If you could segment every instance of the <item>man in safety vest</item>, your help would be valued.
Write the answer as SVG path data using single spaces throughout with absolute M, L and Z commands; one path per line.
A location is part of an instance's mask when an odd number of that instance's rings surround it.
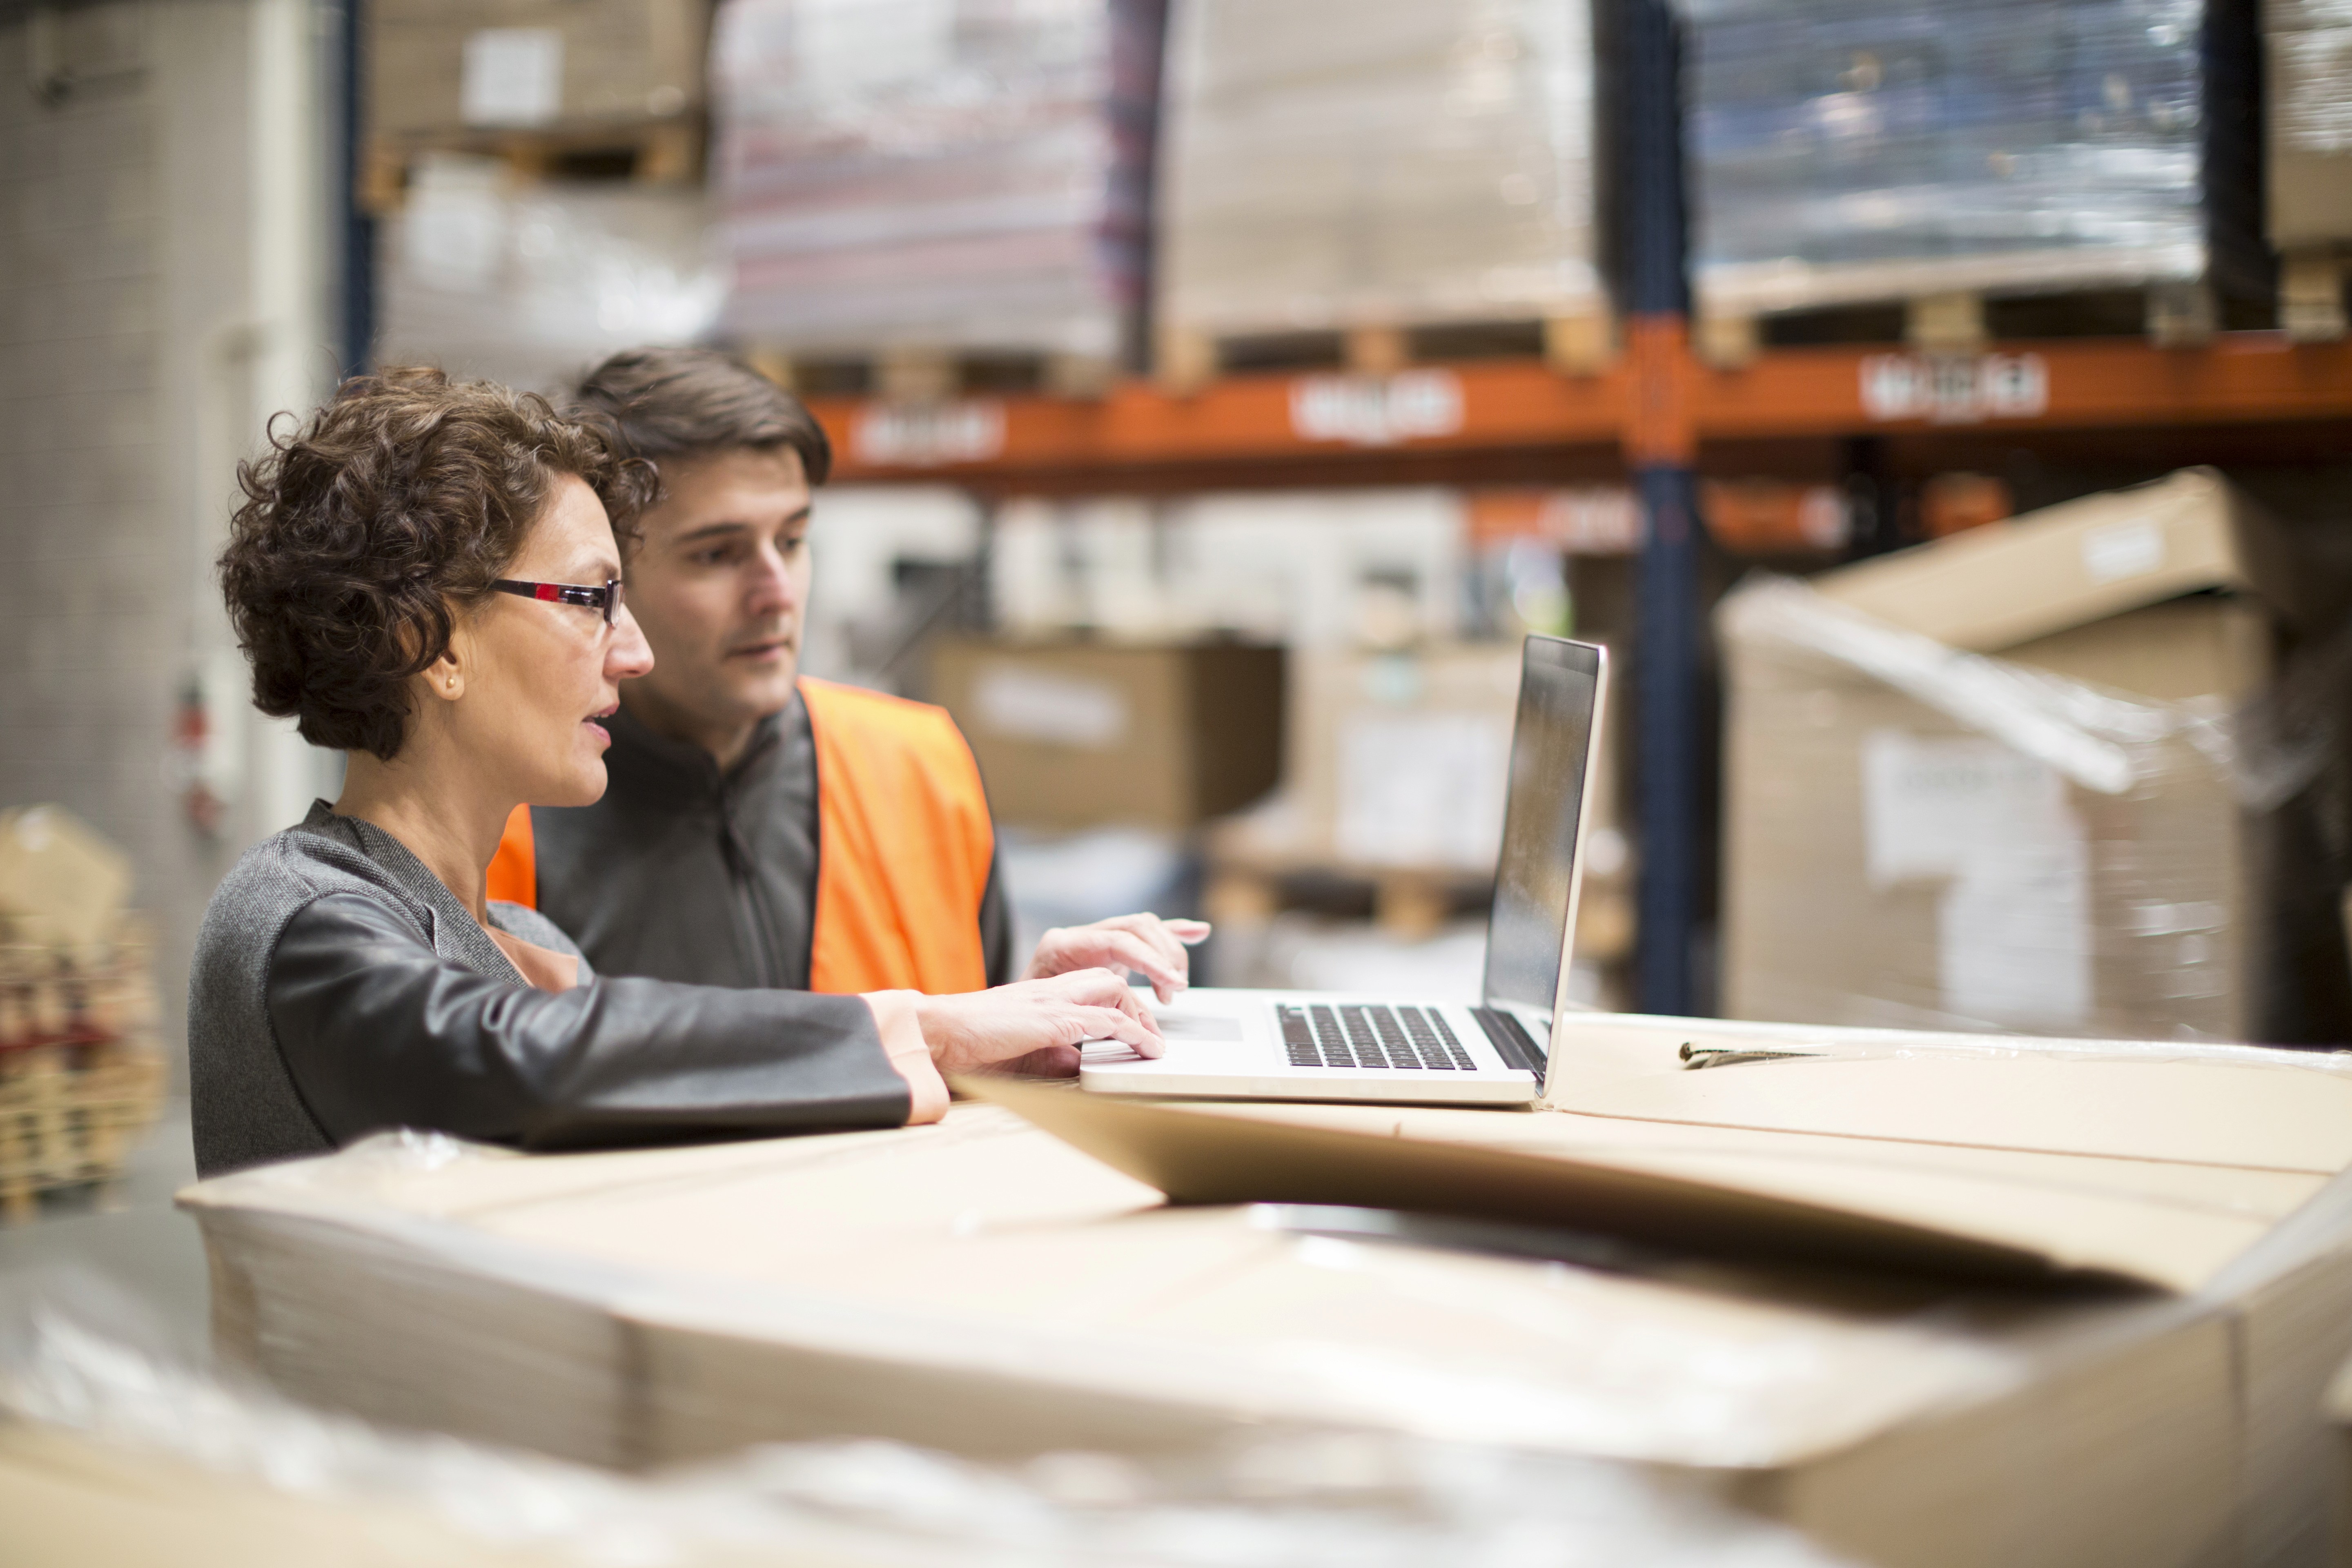
M 797 400 L 739 362 L 706 350 L 653 349 L 614 354 L 583 382 L 579 405 L 610 418 L 659 473 L 663 492 L 625 555 L 625 596 L 656 658 L 652 673 L 624 684 L 607 756 L 608 791 L 589 807 L 519 807 L 489 871 L 488 896 L 537 907 L 573 937 L 600 973 L 705 984 L 858 994 L 894 989 L 962 993 L 1021 978 L 982 784 L 968 745 L 943 710 L 797 675 L 809 586 L 812 489 L 826 479 L 832 453 L 824 431 Z M 1206 936 L 1206 925 L 1136 915 L 1046 933 L 1024 974 L 1034 978 L 1098 965 L 1140 972 L 1166 1000 L 1187 984 L 1185 944 Z

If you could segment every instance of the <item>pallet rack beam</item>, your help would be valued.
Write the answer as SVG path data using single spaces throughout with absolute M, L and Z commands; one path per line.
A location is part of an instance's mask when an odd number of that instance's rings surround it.
M 1638 445 L 1656 413 L 1636 396 L 1675 395 L 1696 441 L 1827 438 L 1965 429 L 2021 433 L 2185 425 L 2254 425 L 2352 419 L 2352 342 L 2297 345 L 2277 331 L 2226 332 L 2200 349 L 2160 349 L 2138 341 L 2077 339 L 1995 344 L 1981 355 L 1924 355 L 1890 344 L 1773 349 L 1738 371 L 1709 368 L 1678 343 L 1661 380 L 1639 381 L 1633 352 L 1600 376 L 1566 376 L 1532 358 L 1422 366 L 1384 377 L 1328 372 L 1234 375 L 1183 396 L 1139 382 L 1120 384 L 1100 398 L 977 395 L 932 405 L 817 395 L 809 403 L 835 440 L 843 479 L 938 478 L 1014 484 L 1028 477 L 1086 472 L 1115 484 L 1119 472 L 1242 462 L 1318 464 L 1392 454 L 1498 454 Z

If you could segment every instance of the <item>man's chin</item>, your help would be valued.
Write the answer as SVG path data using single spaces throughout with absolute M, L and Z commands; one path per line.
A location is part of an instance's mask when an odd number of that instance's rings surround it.
M 774 663 L 730 670 L 732 679 L 726 683 L 732 704 L 738 711 L 762 716 L 780 710 L 789 704 L 794 693 L 797 675 L 797 660 L 788 655 Z

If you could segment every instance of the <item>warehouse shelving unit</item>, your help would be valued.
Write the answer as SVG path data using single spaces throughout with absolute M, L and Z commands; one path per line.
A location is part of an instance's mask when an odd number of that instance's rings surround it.
M 1412 365 L 1378 375 L 1335 370 L 1231 374 L 1184 392 L 1135 379 L 1090 397 L 984 394 L 932 403 L 812 395 L 811 405 L 835 440 L 838 479 L 951 481 L 982 494 L 1169 493 L 1208 489 L 1425 483 L 1501 485 L 1624 481 L 1641 494 L 1651 522 L 1635 581 L 1633 734 L 1640 764 L 1633 812 L 1643 841 L 1637 1001 L 1648 1010 L 1688 1012 L 1695 1003 L 1692 939 L 1702 899 L 1705 636 L 1697 475 L 1856 467 L 1977 466 L 2006 446 L 2167 466 L 2266 453 L 2306 462 L 2352 450 L 2352 342 L 2298 343 L 2278 331 L 2227 331 L 2195 348 L 2105 337 L 1992 342 L 1975 353 L 1918 353 L 1891 343 L 1769 348 L 1738 369 L 1706 363 L 1689 342 L 1678 37 L 1666 0 L 1625 0 L 1607 50 L 1612 56 L 1621 344 L 1598 374 L 1572 374 L 1528 355 Z M 346 365 L 360 368 L 374 332 L 370 222 L 355 182 L 364 80 L 358 54 L 365 0 L 338 0 Z
M 1636 998 L 1646 1011 L 1686 1012 L 1695 1005 L 1692 941 L 1700 903 L 1703 738 L 1699 732 L 1703 628 L 1695 477 L 1713 454 L 1871 438 L 1957 444 L 2137 433 L 2164 446 L 2163 467 L 2209 456 L 2181 449 L 2173 435 L 2184 427 L 2304 445 L 2336 429 L 2352 445 L 2352 343 L 2293 343 L 2281 331 L 2229 332 L 2199 348 L 2158 348 L 2138 341 L 2075 338 L 1993 344 L 1976 355 L 1924 354 L 1885 344 L 1778 349 L 1735 371 L 1708 367 L 1692 352 L 1678 311 L 1634 313 L 1619 360 L 1602 374 L 1572 378 L 1533 358 L 1419 366 L 1381 377 L 1332 373 L 1234 375 L 1182 395 L 1134 381 L 1094 401 L 1018 395 L 919 405 L 835 397 L 812 404 L 838 445 L 840 479 L 949 480 L 994 494 L 1176 490 L 1225 486 L 1433 481 L 1506 483 L 1616 474 L 1633 480 L 1651 518 L 1637 590 L 1634 731 L 1641 763 L 1635 805 L 1643 846 Z

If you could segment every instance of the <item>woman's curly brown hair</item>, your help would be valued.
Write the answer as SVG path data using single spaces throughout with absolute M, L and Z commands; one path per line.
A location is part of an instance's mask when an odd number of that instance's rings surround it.
M 336 398 L 289 436 L 270 431 L 268 454 L 239 468 L 243 494 L 219 567 L 234 629 L 253 667 L 255 705 L 270 716 L 297 718 L 299 733 L 313 744 L 393 759 L 404 742 L 410 709 L 406 683 L 447 649 L 457 609 L 481 603 L 518 553 L 561 475 L 576 475 L 598 494 L 624 545 L 656 487 L 650 466 L 624 455 L 605 422 L 558 415 L 544 399 L 483 381 L 452 381 L 437 369 L 394 368 L 346 382 Z

